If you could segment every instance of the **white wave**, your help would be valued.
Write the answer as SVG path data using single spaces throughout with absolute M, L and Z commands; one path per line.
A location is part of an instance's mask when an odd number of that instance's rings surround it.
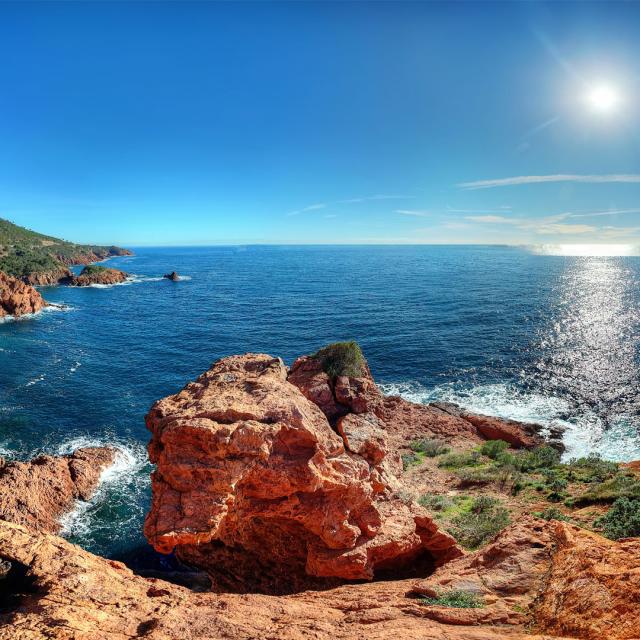
M 424 404 L 432 402 L 453 402 L 470 411 L 525 422 L 532 422 L 547 427 L 560 427 L 564 429 L 563 442 L 566 448 L 564 459 L 583 456 L 593 452 L 599 453 L 606 459 L 621 461 L 640 459 L 640 433 L 629 417 L 619 416 L 607 429 L 601 418 L 595 414 L 587 412 L 570 416 L 570 404 L 562 398 L 533 393 L 524 393 L 512 385 L 499 383 L 462 388 L 451 383 L 428 388 L 416 382 L 379 385 L 383 392 L 392 395 L 399 395 L 410 401 Z
M 32 320 L 52 312 L 62 312 L 73 311 L 76 309 L 69 305 L 54 303 L 48 303 L 48 305 L 40 310 L 34 313 L 23 314 L 17 317 L 9 315 L 0 318 L 0 324 L 11 322 L 18 322 Z
M 148 461 L 145 448 L 141 443 L 103 440 L 86 437 L 77 437 L 59 445 L 55 451 L 57 455 L 67 454 L 79 448 L 108 446 L 116 449 L 117 453 L 114 463 L 102 472 L 97 490 L 89 501 L 77 501 L 73 510 L 61 518 L 61 535 L 68 538 L 86 548 L 91 548 L 96 539 L 117 530 L 122 537 L 139 527 L 144 511 L 140 498 L 142 494 L 148 493 L 149 489 L 151 466 Z M 105 518 L 100 511 L 106 509 L 110 514 Z
M 119 286 L 128 286 L 139 283 L 161 281 L 164 277 L 146 276 L 135 274 L 129 274 L 126 280 L 122 282 L 107 284 L 93 283 L 85 286 L 88 288 L 103 289 L 108 289 Z
M 78 361 L 76 361 L 74 365 L 70 367 L 70 372 L 73 373 L 80 367 L 82 363 Z
M 26 387 L 32 386 L 44 380 L 46 376 L 45 374 L 41 374 L 41 375 L 37 377 L 32 379 L 25 384 Z

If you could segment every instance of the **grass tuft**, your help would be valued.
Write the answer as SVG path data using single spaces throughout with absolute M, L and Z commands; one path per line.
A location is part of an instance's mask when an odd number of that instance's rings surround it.
M 461 590 L 451 590 L 438 593 L 437 598 L 427 597 L 420 598 L 421 603 L 428 606 L 437 606 L 453 608 L 481 608 L 485 606 L 484 600 L 477 594 L 473 592 Z

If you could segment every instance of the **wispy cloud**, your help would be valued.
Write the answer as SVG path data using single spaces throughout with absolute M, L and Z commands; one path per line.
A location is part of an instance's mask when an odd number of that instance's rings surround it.
M 631 214 L 635 214 L 640 213 L 640 207 L 635 209 L 614 209 L 603 211 L 583 212 L 575 213 L 567 212 L 567 217 L 576 218 L 582 218 L 597 217 L 617 215 Z
M 415 197 L 411 195 L 402 195 L 376 194 L 371 196 L 359 197 L 346 199 L 330 202 L 326 202 L 316 203 L 290 212 L 285 215 L 290 216 L 294 216 L 326 208 L 333 205 L 352 204 L 372 201 L 387 200 L 398 200 L 411 199 Z
M 542 235 L 553 235 L 558 234 L 562 235 L 591 233 L 599 230 L 595 226 L 583 224 L 569 224 L 561 222 L 570 214 L 561 214 L 554 216 L 549 216 L 538 219 L 532 218 L 510 218 L 502 216 L 495 216 L 491 215 L 481 216 L 468 216 L 464 219 L 477 223 L 510 225 L 525 231 L 530 231 Z
M 447 211 L 451 213 L 476 214 L 502 214 L 511 210 L 512 207 L 509 205 L 503 205 L 498 208 L 498 210 L 476 209 L 459 209 L 451 207 L 447 205 Z
M 293 216 L 308 212 L 326 208 L 327 204 L 325 203 L 316 203 L 297 210 L 292 211 L 287 214 L 289 216 Z
M 498 224 L 518 224 L 519 220 L 515 218 L 508 218 L 504 216 L 494 215 L 479 215 L 475 216 L 465 216 L 465 219 L 475 222 L 483 223 Z
M 397 195 L 379 194 L 374 195 L 362 197 L 358 197 L 340 200 L 334 204 L 348 204 L 365 202 L 369 201 L 384 200 L 393 200 L 412 199 L 416 196 L 408 195 Z
M 415 210 L 397 209 L 393 212 L 406 216 L 421 217 L 428 217 L 432 215 L 432 213 L 428 211 L 424 210 Z
M 552 175 L 541 175 L 519 176 L 507 178 L 475 181 L 460 183 L 457 186 L 463 189 L 470 190 L 483 189 L 528 184 L 560 182 L 593 183 L 640 183 L 640 174 L 619 174 L 597 175 L 559 174 Z

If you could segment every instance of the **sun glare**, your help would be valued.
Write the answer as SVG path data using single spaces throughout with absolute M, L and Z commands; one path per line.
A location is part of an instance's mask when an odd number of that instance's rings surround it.
M 591 257 L 636 256 L 639 252 L 639 247 L 634 245 L 624 244 L 562 244 L 560 245 L 540 245 L 535 248 L 535 252 L 544 255 Z
M 620 94 L 614 87 L 602 84 L 591 88 L 587 95 L 587 102 L 593 110 L 604 113 L 610 112 L 616 109 L 620 101 Z

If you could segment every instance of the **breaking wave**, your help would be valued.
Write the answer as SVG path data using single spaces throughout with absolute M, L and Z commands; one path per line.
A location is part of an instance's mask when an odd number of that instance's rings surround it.
M 56 448 L 54 454 L 63 455 L 83 447 L 99 447 L 108 446 L 117 449 L 116 461 L 102 473 L 99 486 L 91 499 L 87 501 L 78 501 L 74 509 L 61 519 L 61 535 L 76 544 L 95 553 L 106 555 L 112 554 L 118 545 L 118 539 L 127 542 L 141 538 L 140 524 L 147 510 L 150 493 L 150 475 L 152 467 L 148 460 L 144 445 L 134 441 L 92 439 L 87 437 L 79 437 L 67 441 Z
M 640 437 L 638 420 L 626 415 L 616 416 L 606 427 L 602 419 L 593 412 L 585 411 L 579 414 L 572 413 L 569 403 L 562 398 L 540 394 L 524 392 L 513 385 L 503 383 L 489 384 L 466 387 L 450 383 L 428 388 L 418 382 L 381 384 L 380 388 L 385 394 L 398 395 L 410 401 L 425 404 L 432 402 L 453 402 L 471 411 L 526 422 L 532 422 L 547 426 L 562 427 L 564 431 L 565 459 L 587 455 L 592 452 L 600 453 L 603 458 L 619 461 L 627 461 L 640 458 Z

